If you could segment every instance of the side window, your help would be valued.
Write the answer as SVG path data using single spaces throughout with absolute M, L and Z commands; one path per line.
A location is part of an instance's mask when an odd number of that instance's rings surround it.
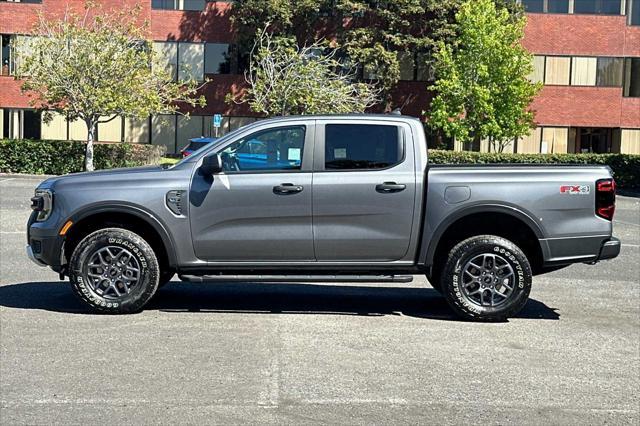
M 271 129 L 252 134 L 226 147 L 221 153 L 224 171 L 233 172 L 269 170 L 300 170 L 302 162 L 305 136 L 305 126 L 292 126 Z
M 330 170 L 379 169 L 391 167 L 402 161 L 403 155 L 403 145 L 399 127 L 394 125 L 370 125 L 348 124 L 327 124 L 325 128 L 325 169 Z

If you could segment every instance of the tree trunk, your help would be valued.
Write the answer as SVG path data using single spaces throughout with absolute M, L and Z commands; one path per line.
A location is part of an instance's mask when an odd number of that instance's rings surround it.
M 92 122 L 86 122 L 88 133 L 86 145 L 85 156 L 85 160 L 84 164 L 85 166 L 85 171 L 94 171 L 93 150 L 93 144 L 95 137 L 95 124 Z

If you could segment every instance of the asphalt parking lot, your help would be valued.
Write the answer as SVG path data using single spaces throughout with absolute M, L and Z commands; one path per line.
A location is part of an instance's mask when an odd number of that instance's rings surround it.
M 419 276 L 410 284 L 369 285 L 245 284 L 204 285 L 175 282 L 162 289 L 144 313 L 127 316 L 90 315 L 55 273 L 32 264 L 24 255 L 25 225 L 29 212 L 29 199 L 40 179 L 0 176 L 0 424 L 8 424 L 238 423 L 301 424 L 313 423 L 398 424 L 496 423 L 501 424 L 639 424 L 640 412 L 640 198 L 619 197 L 614 230 L 623 243 L 621 257 L 595 266 L 577 265 L 535 278 L 530 301 L 521 314 L 505 324 L 480 324 L 456 321 L 442 298 Z

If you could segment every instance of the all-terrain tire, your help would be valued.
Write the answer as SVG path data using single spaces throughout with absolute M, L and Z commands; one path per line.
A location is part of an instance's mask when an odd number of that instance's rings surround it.
M 94 232 L 87 236 L 76 246 L 71 257 L 69 266 L 70 276 L 70 283 L 75 294 L 94 311 L 112 314 L 125 314 L 139 312 L 153 296 L 158 287 L 160 272 L 158 261 L 153 250 L 145 240 L 134 232 L 125 229 L 115 228 L 106 228 Z M 118 278 L 118 269 L 119 265 L 123 275 L 129 274 L 138 278 L 126 291 L 123 278 Z M 118 288 L 109 288 L 109 273 L 113 273 Z M 95 268 L 96 258 L 108 265 L 104 268 Z M 96 290 L 96 280 L 101 283 L 100 288 L 107 287 L 107 291 Z M 104 281 L 94 277 L 99 274 L 106 273 Z M 109 253 L 117 254 L 111 258 Z M 121 266 L 126 260 L 127 266 Z M 122 253 L 118 258 L 117 253 Z M 113 266 L 108 263 L 113 261 Z M 137 269 L 138 273 L 133 272 Z
M 458 244 L 450 251 L 440 279 L 442 291 L 448 303 L 457 315 L 465 319 L 476 321 L 503 321 L 515 315 L 525 306 L 530 293 L 533 273 L 530 264 L 526 256 L 520 248 L 512 242 L 504 238 L 491 235 L 480 235 L 464 240 Z M 473 274 L 465 272 L 465 268 L 472 264 L 472 260 L 484 258 L 485 254 L 489 260 L 486 262 L 491 266 L 491 256 L 495 265 L 499 261 L 507 271 L 511 268 L 513 278 L 511 281 L 512 289 L 509 296 L 504 299 L 496 296 L 497 302 L 502 302 L 495 306 L 486 306 L 473 301 L 479 296 L 468 296 L 475 290 L 472 283 L 470 291 L 468 286 L 463 287 L 467 281 L 476 279 L 472 277 L 477 273 L 480 277 L 484 269 L 476 269 L 472 267 Z M 480 289 L 480 283 L 476 287 L 481 290 L 484 296 L 492 294 L 488 284 L 486 291 Z M 501 276 L 492 276 L 498 282 L 502 281 Z M 507 292 L 506 287 L 501 287 L 502 291 Z M 493 281 L 489 278 L 490 285 L 494 285 Z M 491 276 L 491 271 L 485 273 Z

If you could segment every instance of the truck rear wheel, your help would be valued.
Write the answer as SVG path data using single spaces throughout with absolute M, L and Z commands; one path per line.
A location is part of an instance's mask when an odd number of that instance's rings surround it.
M 74 250 L 70 262 L 70 281 L 75 294 L 95 311 L 104 313 L 121 314 L 138 312 L 151 299 L 158 287 L 160 270 L 155 253 L 146 241 L 138 235 L 128 230 L 117 228 L 106 228 L 94 232 L 83 239 Z
M 440 285 L 447 302 L 458 315 L 466 319 L 477 321 L 502 321 L 518 313 L 527 302 L 531 288 L 532 272 L 529 261 L 520 248 L 510 241 L 493 235 L 482 235 L 467 239 L 459 243 L 450 251 L 440 279 Z

